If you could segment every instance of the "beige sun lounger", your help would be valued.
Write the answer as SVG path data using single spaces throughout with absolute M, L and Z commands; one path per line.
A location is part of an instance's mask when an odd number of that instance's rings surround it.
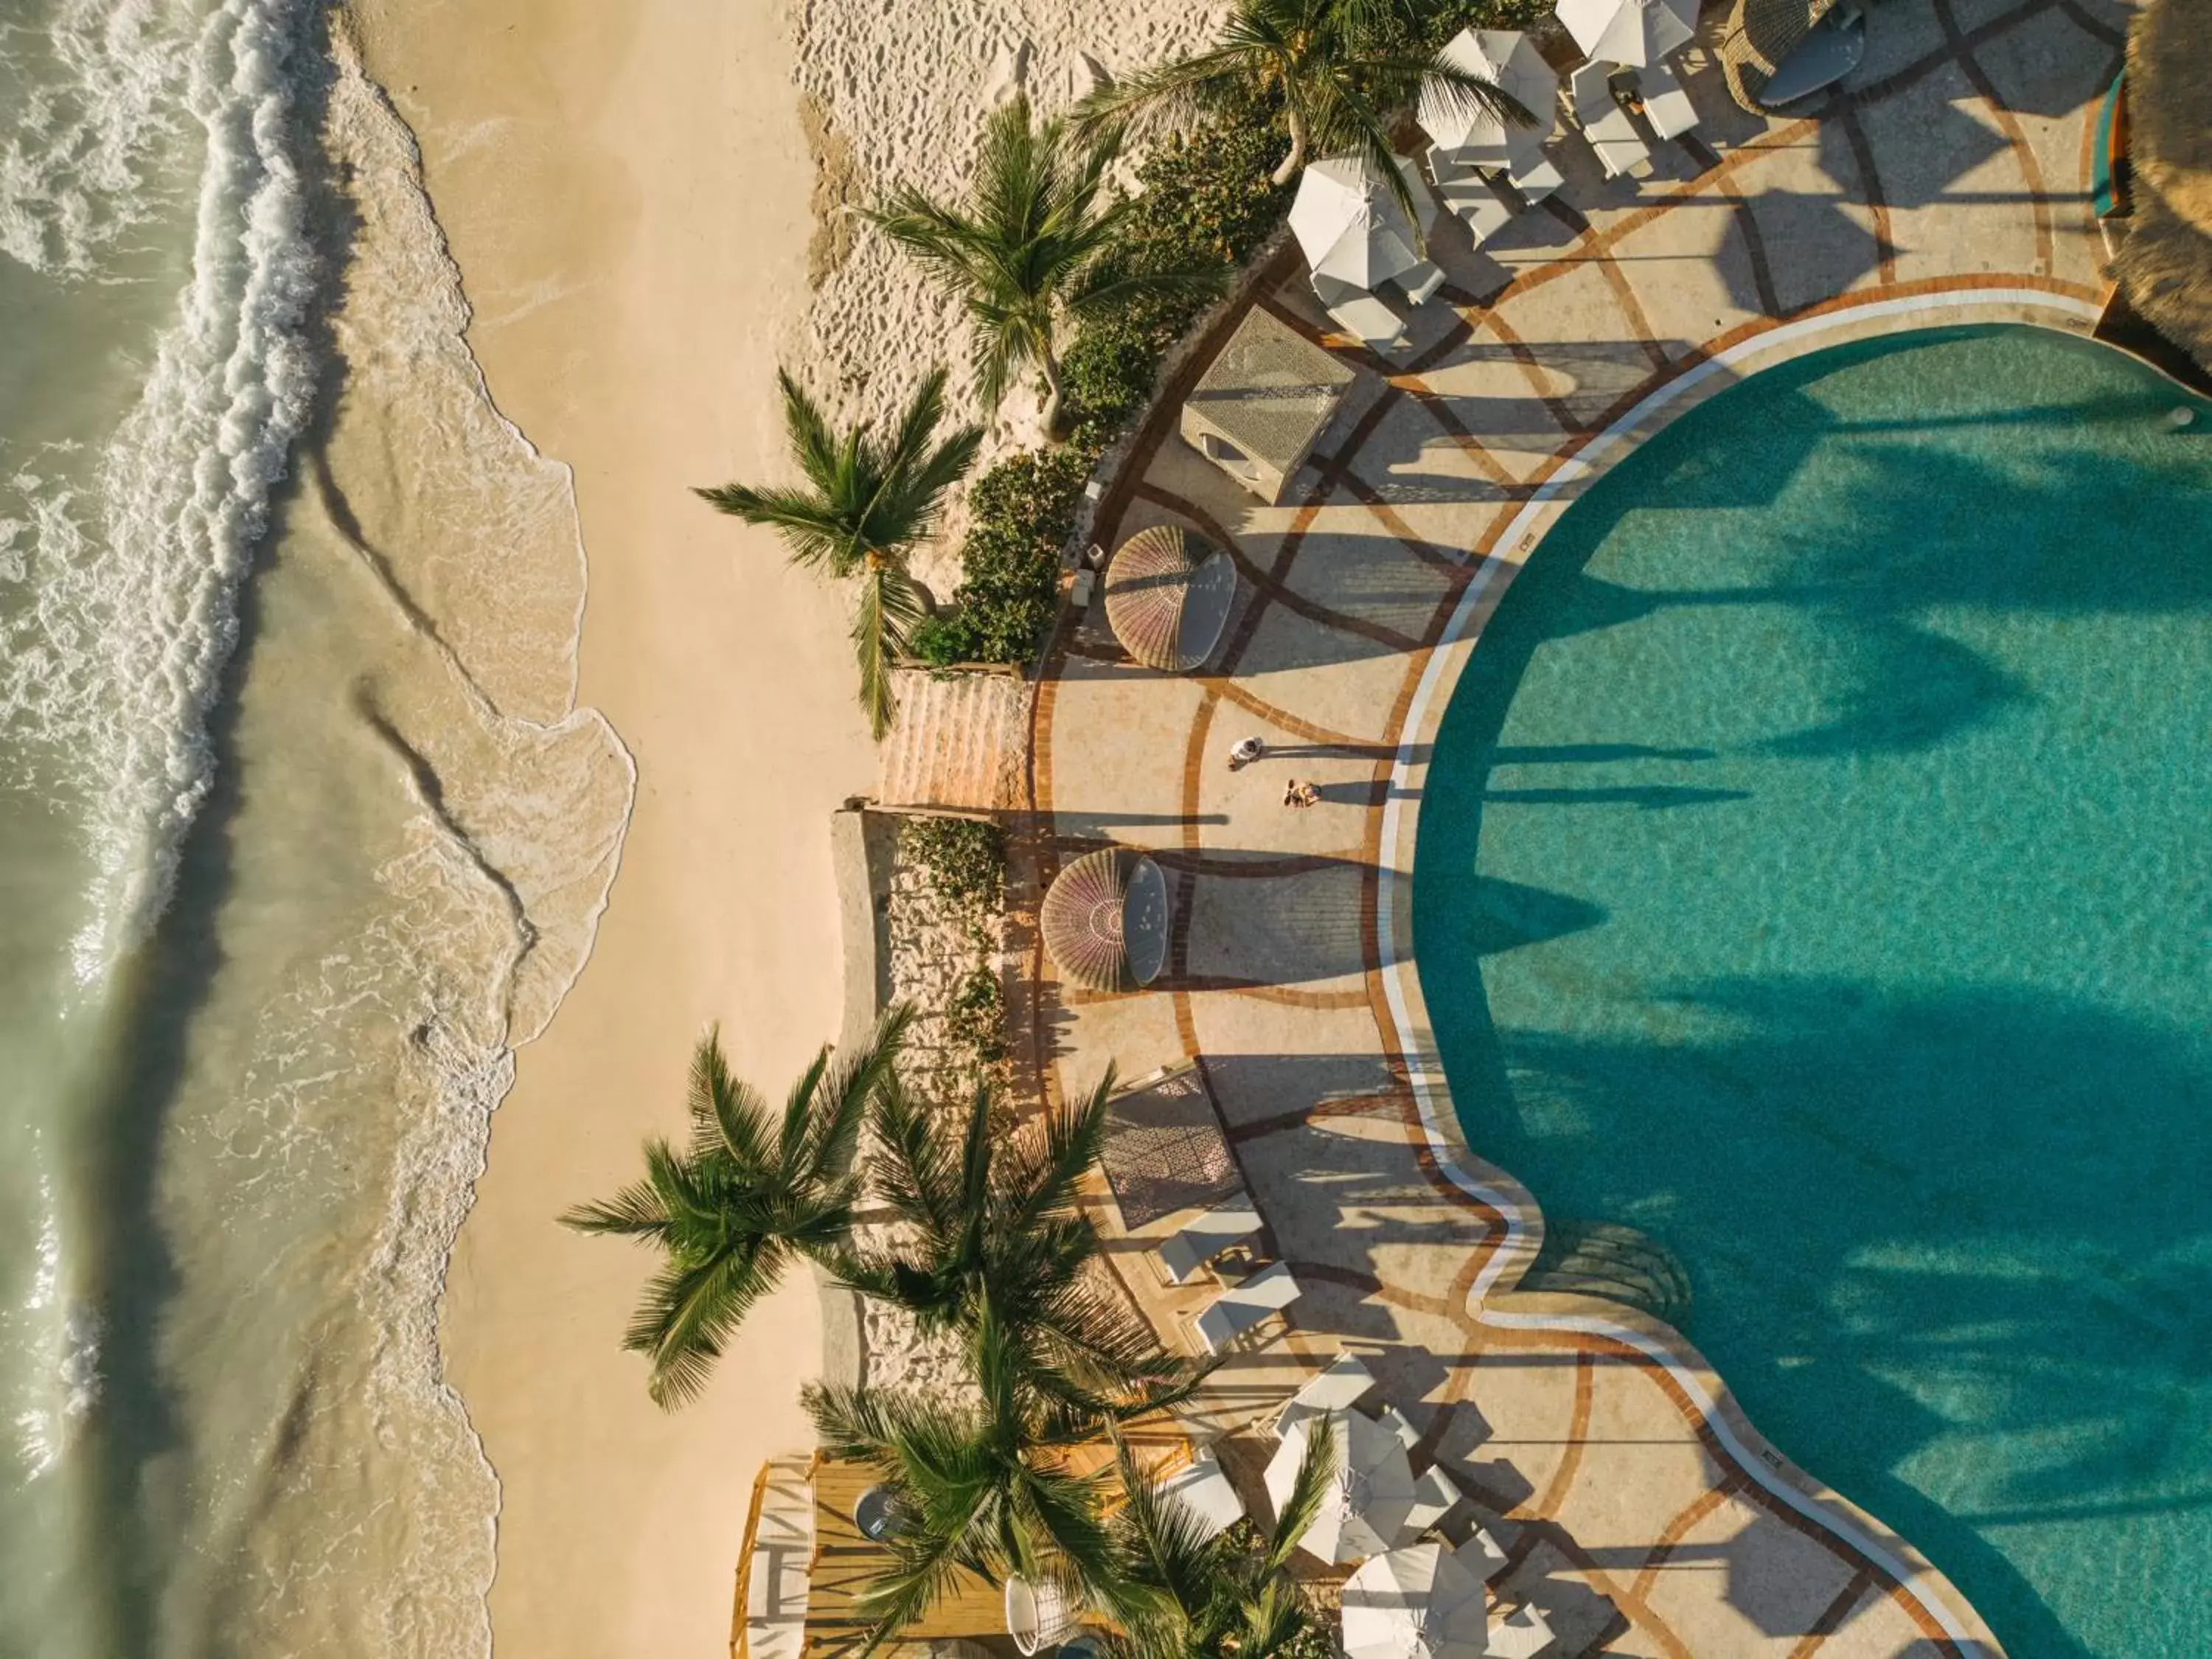
M 1589 62 L 1574 71 L 1571 78 L 1572 104 L 1579 124 L 1607 177 L 1619 177 L 1649 169 L 1650 153 L 1629 116 L 1613 97 L 1609 78 L 1611 65 Z
M 1376 1386 L 1376 1380 L 1357 1355 L 1341 1354 L 1329 1367 L 1304 1384 L 1283 1407 L 1275 1419 L 1274 1430 L 1279 1438 L 1304 1418 L 1355 1409 Z
M 1250 1238 L 1260 1231 L 1261 1218 L 1249 1201 L 1237 1201 L 1203 1212 L 1162 1243 L 1158 1253 L 1171 1283 L 1185 1284 L 1202 1267 L 1231 1247 Z
M 1173 1496 L 1198 1522 L 1204 1539 L 1210 1540 L 1245 1516 L 1245 1505 L 1224 1475 L 1213 1451 L 1200 1452 L 1190 1465 L 1164 1482 L 1160 1490 Z
M 1225 1291 L 1199 1314 L 1195 1322 L 1198 1334 L 1209 1352 L 1218 1352 L 1242 1335 L 1289 1308 L 1301 1292 L 1287 1266 L 1279 1261 L 1233 1289 Z
M 1664 63 L 1655 63 L 1636 70 L 1638 88 L 1644 96 L 1645 117 L 1656 135 L 1663 139 L 1674 139 L 1696 130 L 1698 116 L 1679 79 Z
M 1486 1659 L 1534 1659 L 1552 1645 L 1554 1635 L 1542 1613 L 1532 1605 L 1525 1605 L 1511 1613 L 1492 1618 L 1485 1650 Z
M 1553 194 L 1565 182 L 1564 176 L 1547 154 L 1539 151 L 1525 164 L 1516 164 L 1506 172 L 1507 182 L 1532 206 Z
M 1311 283 L 1328 314 L 1341 331 L 1376 352 L 1386 351 L 1402 341 L 1402 324 L 1395 311 L 1370 292 L 1334 279 L 1315 275 Z
M 1401 1541 L 1412 1542 L 1439 1522 L 1463 1500 L 1464 1493 L 1439 1466 L 1432 1465 L 1415 1480 L 1415 1498 L 1401 1532 Z
M 1514 210 L 1475 167 L 1460 166 L 1442 150 L 1431 150 L 1431 166 L 1438 196 L 1443 205 L 1467 226 L 1474 246 L 1479 247 L 1511 219 Z
M 1422 260 L 1390 280 L 1399 285 L 1411 304 L 1417 307 L 1425 303 L 1446 282 L 1445 273 L 1432 263 Z

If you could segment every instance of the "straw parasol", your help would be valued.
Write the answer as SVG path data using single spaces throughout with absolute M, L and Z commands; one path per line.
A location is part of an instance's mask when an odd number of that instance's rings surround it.
M 1185 672 L 1200 666 L 1211 654 L 1225 628 L 1237 580 L 1229 554 L 1202 538 L 1174 524 L 1159 523 L 1141 530 L 1123 543 L 1109 565 L 1103 586 L 1107 618 L 1117 640 L 1137 662 L 1164 672 Z
M 1164 965 L 1168 938 L 1165 879 L 1154 861 L 1128 848 L 1114 847 L 1088 854 L 1060 871 L 1045 896 L 1039 910 L 1039 928 L 1047 951 L 1066 980 L 1084 988 L 1104 992 L 1131 990 L 1149 983 Z
M 1463 29 L 1444 47 L 1443 57 L 1456 67 L 1499 85 L 1536 118 L 1534 126 L 1517 126 L 1483 110 L 1471 100 L 1450 97 L 1425 82 L 1418 106 L 1418 123 L 1439 149 L 1463 165 L 1492 167 L 1524 165 L 1537 155 L 1553 130 L 1559 79 L 1523 31 Z
M 1318 160 L 1305 167 L 1290 215 L 1290 224 L 1313 273 L 1366 290 L 1420 264 L 1420 250 L 1439 210 L 1413 163 L 1402 157 L 1396 160 L 1419 216 L 1418 227 L 1411 222 L 1376 166 L 1364 155 L 1341 155 Z
M 1698 15 L 1698 0 L 1558 0 L 1553 10 L 1589 60 L 1642 68 L 1663 60 L 1692 40 Z
M 1376 1556 L 1362 1565 L 1343 1585 L 1341 1620 L 1342 1646 L 1351 1659 L 1480 1659 L 1488 1649 L 1489 1622 L 1485 1583 L 1440 1544 L 1430 1541 Z
M 2209 371 L 2212 371 L 2212 123 L 2205 113 L 2212 106 L 2212 0 L 2151 0 L 2136 16 L 2128 43 L 2129 155 L 2134 209 L 2113 269 L 2134 310 Z
M 1717 52 L 1729 90 L 1740 106 L 1754 113 L 1766 112 L 1759 97 L 1783 64 L 1796 52 L 1833 5 L 1835 0 L 1736 0 L 1719 43 Z
M 1279 1511 L 1287 1502 L 1311 1433 L 1330 1433 L 1337 1437 L 1335 1473 L 1318 1515 L 1298 1546 L 1323 1562 L 1339 1565 L 1389 1551 L 1411 1515 L 1418 1493 L 1404 1444 L 1389 1427 L 1357 1412 L 1339 1409 L 1301 1419 L 1285 1432 L 1265 1473 L 1265 1484 Z

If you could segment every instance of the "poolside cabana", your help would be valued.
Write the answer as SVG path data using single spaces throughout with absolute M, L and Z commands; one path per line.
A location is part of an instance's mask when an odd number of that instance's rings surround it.
M 1194 389 L 1180 410 L 1179 432 L 1185 441 L 1270 506 L 1281 501 L 1289 483 L 1334 417 L 1357 376 L 1357 371 L 1302 336 L 1264 307 L 1251 307 Z
M 1138 663 L 1164 672 L 1187 672 L 1203 665 L 1222 638 L 1237 589 L 1234 563 L 1226 551 L 1177 525 L 1161 522 L 1141 530 L 1123 542 L 1108 567 L 1104 582 L 1105 613 L 1115 638 Z
M 1114 847 L 1085 854 L 1061 870 L 1045 895 L 1038 915 L 1044 947 L 1066 979 L 1082 988 L 1102 992 L 1130 991 L 1152 982 L 1165 964 L 1168 940 L 1168 911 L 1165 878 L 1153 860 L 1126 848 Z

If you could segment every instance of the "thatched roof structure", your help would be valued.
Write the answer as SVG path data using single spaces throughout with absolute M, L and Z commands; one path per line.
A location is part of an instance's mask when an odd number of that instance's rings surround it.
M 1765 112 L 1759 96 L 1782 64 L 1796 52 L 1832 6 L 1835 0 L 1737 0 L 1718 44 L 1717 54 L 1732 94 L 1741 107 L 1758 114 Z
M 2172 213 L 2203 233 L 2212 235 L 2212 0 L 2150 0 L 2137 15 L 2127 43 L 2127 72 L 2130 112 L 2129 161 L 2134 178 L 2156 192 Z
M 2113 270 L 2134 311 L 2209 371 L 2212 371 L 2212 0 L 2151 0 L 2136 16 L 2128 43 L 2129 159 L 2133 210 Z
M 1185 672 L 1202 665 L 1220 640 L 1236 590 L 1236 574 L 1228 554 L 1210 542 L 1173 524 L 1159 523 L 1136 532 L 1121 544 L 1109 566 L 1103 586 L 1107 618 L 1117 640 L 1136 661 L 1164 672 Z
M 1156 863 L 1130 848 L 1114 847 L 1088 854 L 1061 869 L 1045 895 L 1039 913 L 1039 927 L 1045 949 L 1066 980 L 1085 989 L 1107 992 L 1136 989 L 1157 976 L 1165 962 L 1168 931 L 1165 880 Z

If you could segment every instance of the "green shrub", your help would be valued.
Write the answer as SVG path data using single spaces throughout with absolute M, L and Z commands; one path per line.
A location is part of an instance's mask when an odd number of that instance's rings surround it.
M 963 580 L 955 595 L 958 609 L 942 634 L 931 635 L 932 648 L 954 652 L 940 660 L 1022 664 L 1033 656 L 1055 617 L 1060 551 L 1073 526 L 1096 452 L 1084 446 L 1021 453 L 994 466 L 979 479 L 970 497 L 971 523 L 962 548 Z
M 970 661 L 1024 665 L 1036 654 L 1056 617 L 1060 555 L 1080 503 L 1082 486 L 1105 449 L 1151 398 L 1163 360 L 1212 301 L 1188 295 L 1151 299 L 1081 325 L 1062 356 L 1074 426 L 1069 444 L 1005 460 L 979 478 L 970 498 L 972 521 L 961 550 L 962 574 L 953 613 L 921 624 L 913 641 L 915 655 L 934 666 Z M 1115 248 L 1102 259 L 1102 275 L 1168 270 L 1214 264 L 1229 271 L 1248 261 L 1283 219 L 1293 191 L 1267 182 L 1288 143 L 1268 106 L 1240 100 L 1212 112 L 1188 133 L 1165 139 L 1139 167 L 1144 188 L 1122 222 Z
M 1006 1010 L 1003 991 L 998 974 L 991 966 L 984 965 L 975 969 L 960 981 L 944 1012 L 946 1032 L 952 1041 L 970 1050 L 979 1063 L 989 1065 L 1003 1058 L 1007 1051 L 1005 1038 Z
M 901 830 L 902 850 L 921 867 L 945 904 L 975 922 L 999 910 L 1006 867 L 1005 836 L 998 825 L 980 820 L 927 816 L 908 817 Z

